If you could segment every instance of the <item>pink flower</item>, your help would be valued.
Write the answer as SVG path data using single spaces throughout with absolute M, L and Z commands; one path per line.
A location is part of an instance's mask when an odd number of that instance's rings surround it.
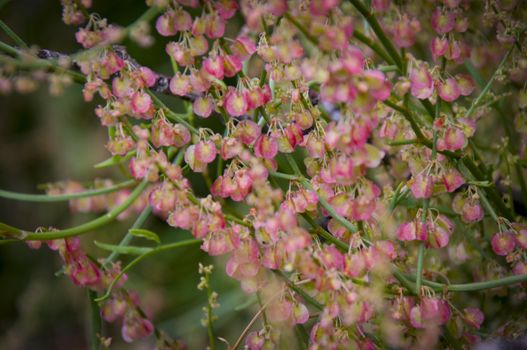
M 256 141 L 254 147 L 255 155 L 258 157 L 262 157 L 266 159 L 273 159 L 278 152 L 278 144 L 275 138 L 271 136 L 267 135 L 261 135 Z
M 449 32 L 454 29 L 455 23 L 455 13 L 448 11 L 443 11 L 438 7 L 432 14 L 431 23 L 434 30 L 439 34 L 444 34 Z
M 422 173 L 420 173 L 414 177 L 411 181 L 410 189 L 415 198 L 428 198 L 432 195 L 433 185 L 433 181 L 432 176 Z
M 419 99 L 425 99 L 429 98 L 432 94 L 434 90 L 434 83 L 431 75 L 427 68 L 423 64 L 421 66 L 412 70 L 410 74 L 411 94 L 415 97 Z
M 193 103 L 193 112 L 197 115 L 204 118 L 208 118 L 211 114 L 214 106 L 213 107 L 213 102 L 211 98 L 209 97 L 205 97 L 201 96 L 201 97 L 196 98 L 194 102 Z
M 508 231 L 506 232 L 502 232 L 494 234 L 491 240 L 491 245 L 493 250 L 496 254 L 501 256 L 505 256 L 512 252 L 516 246 L 516 242 L 514 234 Z
M 444 101 L 451 102 L 455 101 L 461 95 L 461 91 L 458 85 L 456 80 L 453 78 L 448 78 L 447 80 L 439 84 L 438 89 L 438 93 L 439 95 Z
M 463 319 L 472 327 L 478 329 L 480 329 L 481 324 L 484 322 L 484 315 L 479 308 L 465 308 L 463 311 Z
M 246 100 L 243 94 L 232 88 L 231 87 L 224 97 L 224 105 L 227 112 L 232 116 L 241 116 L 246 113 L 248 109 L 248 105 Z

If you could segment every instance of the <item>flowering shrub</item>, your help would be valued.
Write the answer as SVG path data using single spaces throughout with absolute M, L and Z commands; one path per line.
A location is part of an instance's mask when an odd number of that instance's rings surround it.
M 298 329 L 297 346 L 311 349 L 386 348 L 467 348 L 481 340 L 497 336 L 515 337 L 524 333 L 527 277 L 527 185 L 525 179 L 527 134 L 527 62 L 525 42 L 526 5 L 522 2 L 446 0 L 421 2 L 379 0 L 319 1 L 246 1 L 148 0 L 146 12 L 128 27 L 120 27 L 90 12 L 91 0 L 62 0 L 64 23 L 79 27 L 74 38 L 84 49 L 72 55 L 30 48 L 5 25 L 1 25 L 15 44 L 0 43 L 0 91 L 27 91 L 38 80 L 48 80 L 53 94 L 72 82 L 83 84 L 84 101 L 99 101 L 95 113 L 110 135 L 106 147 L 111 156 L 98 167 L 127 165 L 128 181 L 99 180 L 87 187 L 72 180 L 51 185 L 44 196 L 0 191 L 2 197 L 33 201 L 68 200 L 73 212 L 102 212 L 101 217 L 70 229 L 40 228 L 32 232 L 0 223 L 3 241 L 22 240 L 36 250 L 44 243 L 61 255 L 65 274 L 77 285 L 90 290 L 104 320 L 122 324 L 122 338 L 129 342 L 156 334 L 158 350 L 184 347 L 158 331 L 142 309 L 138 294 L 126 288 L 126 272 L 146 257 L 196 243 L 211 256 L 227 255 L 225 273 L 239 282 L 245 293 L 256 293 L 261 303 L 258 312 L 229 348 L 265 349 L 291 347 L 289 328 Z M 112 254 L 98 258 L 86 255 L 77 237 L 131 216 L 136 220 L 119 245 L 93 242 Z M 146 49 L 159 35 L 168 39 L 163 55 L 173 68 L 173 75 L 167 76 L 137 62 L 120 43 L 127 37 Z M 208 329 L 210 349 L 220 345 L 212 327 L 219 298 L 209 280 L 213 267 L 200 266 L 200 289 L 207 291 L 208 301 L 203 322 Z M 141 227 L 151 212 L 172 227 L 190 231 L 195 238 L 162 245 L 157 234 Z M 209 194 L 201 198 L 194 194 L 193 172 L 203 177 Z M 123 268 L 117 260 L 122 253 L 138 256 Z M 186 109 L 180 113 L 168 107 L 170 100 L 182 101 Z M 133 236 L 146 238 L 154 244 L 129 245 Z M 109 346 L 110 340 L 99 335 L 101 346 Z

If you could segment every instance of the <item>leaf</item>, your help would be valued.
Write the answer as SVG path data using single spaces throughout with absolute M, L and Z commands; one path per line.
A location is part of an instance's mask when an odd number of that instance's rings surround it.
M 160 243 L 160 239 L 158 235 L 155 233 L 149 230 L 143 229 L 130 229 L 129 231 L 133 236 L 140 237 L 156 242 L 158 244 Z
M 153 250 L 153 248 L 144 247 L 130 246 L 123 246 L 108 244 L 96 241 L 94 241 L 94 244 L 98 247 L 102 249 L 110 251 L 120 253 L 118 254 L 140 255 L 145 254 Z

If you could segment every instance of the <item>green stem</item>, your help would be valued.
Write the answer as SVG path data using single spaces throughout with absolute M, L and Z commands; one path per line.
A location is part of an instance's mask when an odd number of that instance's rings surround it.
M 129 244 L 133 237 L 130 230 L 136 229 L 141 227 L 152 212 L 152 207 L 149 205 L 147 205 L 140 214 L 134 223 L 123 238 L 119 243 L 118 246 L 123 247 Z M 119 257 L 120 253 L 114 250 L 104 261 L 103 266 L 107 266 Z
M 22 48 L 27 49 L 29 48 L 27 44 L 13 31 L 11 29 L 6 23 L 0 20 L 0 29 L 2 29 L 18 46 Z
M 390 55 L 394 62 L 394 64 L 402 70 L 403 67 L 402 60 L 397 50 L 393 44 L 390 40 L 385 34 L 376 18 L 374 14 L 368 10 L 364 4 L 359 0 L 349 0 L 352 4 L 364 17 L 369 24 L 389 55 Z
M 86 223 L 82 224 L 78 226 L 62 230 L 54 231 L 47 231 L 36 233 L 32 233 L 0 223 L 0 234 L 10 233 L 20 239 L 28 241 L 31 240 L 48 240 L 61 239 L 79 235 L 96 229 L 106 225 L 116 219 L 118 215 L 125 211 L 139 196 L 149 184 L 148 180 L 143 180 L 134 190 L 123 203 L 116 207 L 106 214 Z
M 514 49 L 513 45 L 507 52 L 494 72 L 492 76 L 476 99 L 474 100 L 464 116 L 465 118 L 469 118 L 475 110 L 481 101 L 486 95 L 490 90 L 493 82 L 496 78 L 498 74 L 498 73 L 506 62 L 510 55 Z
M 0 197 L 10 199 L 22 201 L 35 202 L 50 202 L 67 201 L 69 200 L 97 196 L 117 191 L 121 189 L 129 187 L 138 182 L 135 180 L 128 180 L 117 184 L 103 188 L 90 190 L 74 193 L 56 195 L 36 194 L 29 194 L 13 192 L 4 190 L 0 190 Z
M 121 270 L 121 271 L 112 281 L 108 287 L 106 293 L 102 296 L 94 300 L 97 302 L 101 302 L 109 298 L 113 289 L 115 285 L 121 278 L 124 274 L 141 261 L 147 257 L 154 255 L 161 252 L 195 244 L 201 243 L 201 240 L 191 239 L 192 240 L 187 240 L 164 245 L 159 246 L 155 248 L 152 248 L 148 251 L 137 257 Z
M 96 292 L 92 290 L 88 290 L 88 296 L 90 307 L 90 341 L 92 350 L 98 350 L 100 342 L 99 337 L 101 334 L 102 328 L 102 324 L 99 307 L 97 303 L 93 300 L 96 298 Z

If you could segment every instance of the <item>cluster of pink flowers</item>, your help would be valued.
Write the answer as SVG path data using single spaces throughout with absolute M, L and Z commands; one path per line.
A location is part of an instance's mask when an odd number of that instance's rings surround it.
M 52 240 L 47 242 L 48 247 L 52 250 L 59 252 L 64 264 L 62 272 L 71 279 L 74 284 L 99 293 L 103 293 L 120 272 L 121 268 L 119 263 L 113 263 L 108 267 L 103 267 L 104 262 L 100 263 L 93 260 L 87 256 L 80 246 L 80 240 L 77 236 L 72 238 Z M 144 314 L 140 308 L 139 296 L 134 292 L 130 292 L 123 288 L 123 286 L 128 277 L 124 274 L 117 283 L 110 299 L 103 304 L 101 308 L 101 316 L 108 322 L 114 322 L 122 318 L 122 324 L 121 331 L 123 339 L 127 342 L 132 342 L 145 337 L 153 333 L 154 328 L 153 324 Z M 41 241 L 27 242 L 32 249 L 37 249 L 41 247 Z
M 527 62 L 517 53 L 523 49 L 521 26 L 504 4 L 476 5 L 464 0 L 441 0 L 415 4 L 375 0 L 368 7 L 361 1 L 237 1 L 157 0 L 148 2 L 157 13 L 154 28 L 166 42 L 164 60 L 172 62 L 173 76 L 166 77 L 130 58 L 124 49 L 115 45 L 125 34 L 145 44 L 136 31 L 115 27 L 96 16 L 86 18 L 80 7 L 89 8 L 91 1 L 63 1 L 65 23 L 82 24 L 75 38 L 86 50 L 74 59 L 85 79 L 83 94 L 85 101 L 97 100 L 96 114 L 110 133 L 106 147 L 115 159 L 128 159 L 129 174 L 136 180 L 150 182 L 145 192 L 119 219 L 148 206 L 172 227 L 187 230 L 202 243 L 200 248 L 212 256 L 227 255 L 226 274 L 239 281 L 244 292 L 265 294 L 263 311 L 270 323 L 246 336 L 246 347 L 252 350 L 279 347 L 282 326 L 309 325 L 309 349 L 374 348 L 380 347 L 425 348 L 436 347 L 445 328 L 456 330 L 449 336 L 468 346 L 478 341 L 485 316 L 470 299 L 456 298 L 449 292 L 447 276 L 457 261 L 492 257 L 495 261 L 473 275 L 479 281 L 526 274 L 527 225 L 524 217 L 515 214 L 511 182 L 526 191 L 520 159 L 525 160 L 527 95 L 524 85 L 513 88 L 522 91 L 501 96 L 490 93 L 490 87 L 476 91 L 475 67 L 492 66 L 490 81 L 519 82 L 527 75 Z M 62 254 L 66 273 L 76 284 L 101 292 L 118 270 L 118 264 L 106 271 L 81 252 L 76 238 L 51 243 Z M 493 127 L 490 108 L 499 109 L 498 98 L 511 95 L 518 128 L 510 130 L 496 165 L 486 162 L 475 139 L 476 131 Z M 100 310 L 108 322 L 123 317 L 123 337 L 127 342 L 151 334 L 154 326 L 139 312 L 137 299 L 122 288 L 122 283 Z M 74 211 L 107 211 L 126 200 L 129 189 L 105 196 L 71 201 Z M 187 172 L 202 174 L 207 184 L 207 197 L 196 197 Z M 486 16 L 484 30 L 492 39 L 485 50 L 477 37 L 479 14 Z M 183 101 L 187 112 L 175 113 L 164 104 L 164 98 Z M 83 188 L 72 181 L 55 190 L 73 194 Z M 514 59 L 509 70 L 499 63 L 507 51 Z M 229 34 L 242 16 L 245 22 L 231 39 Z M 499 176 L 503 188 L 510 188 L 508 201 L 502 200 Z M 466 244 L 462 235 L 472 235 L 477 247 Z

